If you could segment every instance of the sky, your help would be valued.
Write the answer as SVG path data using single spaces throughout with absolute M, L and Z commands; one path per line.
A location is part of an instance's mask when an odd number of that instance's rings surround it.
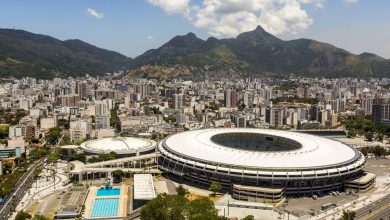
M 71 39 L 79 39 L 102 48 L 119 52 L 130 57 L 135 57 L 152 48 L 157 48 L 177 35 L 184 35 L 189 32 L 195 33 L 199 38 L 206 39 L 211 36 L 219 38 L 228 38 L 235 37 L 240 33 L 255 29 L 257 25 L 261 25 L 265 30 L 284 40 L 288 40 L 300 38 L 308 38 L 332 44 L 356 54 L 367 52 L 375 53 L 385 58 L 390 58 L 390 0 L 384 0 L 0 0 L 0 28 L 12 28 L 21 29 L 35 33 L 48 35 L 62 40 Z

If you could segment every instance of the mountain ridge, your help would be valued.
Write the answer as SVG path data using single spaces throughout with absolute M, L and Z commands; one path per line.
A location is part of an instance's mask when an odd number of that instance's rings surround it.
M 370 76 L 389 76 L 390 69 L 388 68 L 390 61 L 383 58 L 375 54 L 365 52 L 358 55 L 351 53 L 344 49 L 322 42 L 310 39 L 301 38 L 287 41 L 280 39 L 265 31 L 261 26 L 257 26 L 255 30 L 242 33 L 234 38 L 222 39 L 218 39 L 211 37 L 206 40 L 199 39 L 193 33 L 177 36 L 173 38 L 165 44 L 158 48 L 150 50 L 134 59 L 135 66 L 139 67 L 143 65 L 153 64 L 158 65 L 173 65 L 178 64 L 195 66 L 196 67 L 208 66 L 208 68 L 215 69 L 223 68 L 227 66 L 233 66 L 244 71 L 250 71 L 255 73 L 268 72 L 285 73 L 287 72 L 311 75 L 318 73 L 331 76 L 357 76 L 361 77 Z M 224 56 L 219 53 L 220 58 L 215 57 L 211 59 L 209 53 L 219 47 L 223 47 L 227 54 Z M 184 49 L 185 53 L 174 53 L 179 49 Z M 194 55 L 203 62 L 192 59 Z M 183 44 L 183 42 L 191 42 L 191 44 Z M 205 58 L 208 58 L 209 62 L 205 62 Z M 180 43 L 175 42 L 180 38 Z
M 36 34 L 22 30 L 6 29 L 0 29 L 0 72 L 2 77 L 20 77 L 29 76 L 41 78 L 52 78 L 55 76 L 67 77 L 68 76 L 82 76 L 86 74 L 95 75 L 101 75 L 107 72 L 113 72 L 117 70 L 127 70 L 132 59 L 113 51 L 102 49 L 77 39 L 72 39 L 63 41 L 47 35 Z M 13 63 L 8 61 L 13 59 Z
M 235 70 L 247 73 L 251 75 L 257 75 L 265 72 L 282 73 L 295 73 L 300 75 L 336 77 L 340 76 L 377 77 L 390 76 L 390 61 L 372 53 L 365 52 L 357 55 L 327 43 L 305 38 L 290 40 L 282 40 L 265 31 L 261 26 L 257 26 L 254 30 L 242 33 L 235 38 L 219 39 L 211 36 L 205 40 L 199 38 L 192 32 L 174 37 L 158 48 L 148 50 L 133 59 L 116 52 L 99 48 L 78 39 L 71 39 L 62 41 L 50 36 L 31 33 L 23 30 L 0 29 L 0 73 L 3 77 L 16 76 L 14 77 L 31 76 L 42 78 L 51 78 L 55 76 L 79 76 L 87 74 L 98 75 L 119 70 L 138 70 L 143 66 L 172 66 L 178 65 L 187 66 L 186 70 L 193 71 L 193 75 L 206 71 L 220 71 Z M 130 71 L 137 72 L 137 76 L 148 77 L 147 68 L 141 68 L 145 71 Z M 185 76 L 192 77 L 187 72 Z M 152 71 L 157 72 L 156 67 Z

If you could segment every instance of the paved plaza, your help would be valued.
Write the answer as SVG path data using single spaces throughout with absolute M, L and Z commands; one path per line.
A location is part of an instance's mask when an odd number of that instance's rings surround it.
M 32 211 L 37 214 L 45 215 L 49 216 L 53 214 L 55 210 L 61 201 L 62 191 L 71 186 L 68 182 L 67 167 L 66 161 L 57 163 L 56 172 L 55 178 L 53 178 L 52 167 L 45 166 L 40 174 L 38 179 L 35 180 L 31 187 L 23 197 L 21 201 L 16 208 L 16 211 L 13 216 L 15 216 L 18 211 L 25 210 L 29 210 L 33 209 Z

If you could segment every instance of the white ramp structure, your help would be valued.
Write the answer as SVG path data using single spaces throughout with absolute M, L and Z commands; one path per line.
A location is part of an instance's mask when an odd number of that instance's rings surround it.
M 156 196 L 155 190 L 154 187 L 153 179 L 151 174 L 135 174 L 134 177 L 134 199 L 137 200 L 151 200 L 155 198 Z

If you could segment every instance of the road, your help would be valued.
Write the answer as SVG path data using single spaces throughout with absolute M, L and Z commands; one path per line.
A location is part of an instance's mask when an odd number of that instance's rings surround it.
M 385 220 L 390 219 L 390 205 L 388 205 L 371 213 L 367 218 L 367 220 L 376 220 L 381 219 Z
M 389 207 L 390 201 L 390 194 L 380 199 L 369 205 L 365 206 L 362 208 L 356 211 L 356 219 L 369 219 L 371 220 L 383 218 L 384 220 L 389 219 L 390 215 L 390 205 Z
M 28 168 L 26 173 L 22 175 L 15 187 L 15 189 L 12 194 L 8 195 L 8 199 L 4 205 L 0 206 L 0 219 L 7 219 L 7 216 L 14 211 L 14 206 L 19 203 L 21 199 L 30 187 L 33 182 L 33 176 L 35 169 L 43 163 L 43 158 L 36 163 L 32 165 Z

